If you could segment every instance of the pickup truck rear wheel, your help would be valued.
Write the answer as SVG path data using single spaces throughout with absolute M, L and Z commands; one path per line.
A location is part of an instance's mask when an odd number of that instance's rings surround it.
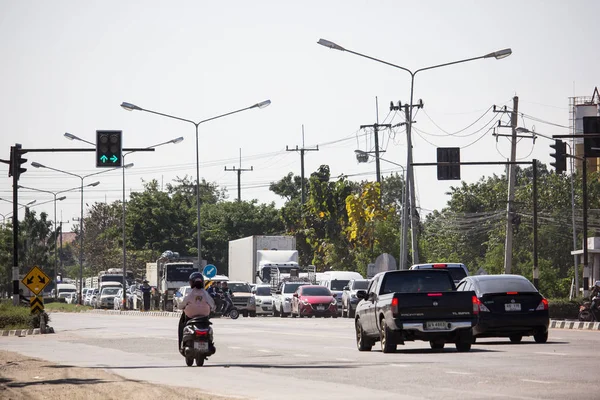
M 380 333 L 381 340 L 381 348 L 383 353 L 392 353 L 396 351 L 397 347 L 395 343 L 391 339 L 392 334 L 388 327 L 384 319 L 381 319 L 381 335 Z
M 443 349 L 445 345 L 445 342 L 443 341 L 430 341 L 430 345 L 431 349 Z
M 512 344 L 513 343 L 520 343 L 522 339 L 522 335 L 511 335 L 509 338 Z
M 359 351 L 371 351 L 373 345 L 373 341 L 366 337 L 361 324 L 358 318 L 355 322 L 356 338 L 357 343 L 357 347 Z
M 548 338 L 548 332 L 546 331 L 547 332 L 542 332 L 535 334 L 534 335 L 534 339 L 536 343 L 546 343 Z

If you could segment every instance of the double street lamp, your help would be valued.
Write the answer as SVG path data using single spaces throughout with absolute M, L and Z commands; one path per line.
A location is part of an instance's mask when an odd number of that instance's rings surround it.
M 122 108 L 128 111 L 142 111 L 182 121 L 190 123 L 195 126 L 196 152 L 196 186 L 197 218 L 197 242 L 198 262 L 198 266 L 202 267 L 201 242 L 200 213 L 200 197 L 199 154 L 199 140 L 198 136 L 200 124 L 227 116 L 247 110 L 256 108 L 263 109 L 271 104 L 271 100 L 266 100 L 248 107 L 226 113 L 197 122 L 179 117 L 142 108 L 133 104 L 125 102 L 121 103 Z
M 417 232 L 417 219 L 415 203 L 415 196 L 412 147 L 413 100 L 415 75 L 419 72 L 456 64 L 463 63 L 475 60 L 488 58 L 501 59 L 508 57 L 512 54 L 512 50 L 509 48 L 497 51 L 480 56 L 426 67 L 415 70 L 414 72 L 404 67 L 397 65 L 347 49 L 333 42 L 321 38 L 317 43 L 328 48 L 336 50 L 343 51 L 400 69 L 408 72 L 411 76 L 410 103 L 405 106 L 409 108 L 407 127 L 407 181 L 409 188 L 405 195 L 404 204 L 409 204 L 410 208 L 411 233 L 413 257 L 413 263 L 419 263 Z M 402 235 L 403 236 L 402 243 L 406 244 L 408 233 L 408 224 L 404 224 Z M 408 220 L 408 208 L 403 206 L 403 221 Z M 406 245 L 401 259 L 407 260 L 408 248 Z M 406 268 L 406 265 L 402 265 L 402 269 Z M 408 200 L 410 194 L 410 203 Z
M 81 203 L 80 208 L 80 225 L 79 229 L 80 239 L 80 247 L 79 262 L 80 266 L 79 287 L 78 294 L 79 304 L 83 304 L 82 299 L 83 277 L 83 206 L 84 180 L 89 177 L 112 171 L 113 171 L 122 167 L 113 168 L 90 174 L 83 176 L 66 171 L 46 166 L 36 162 L 32 162 L 31 165 L 36 168 L 43 168 L 62 173 L 79 178 L 81 181 L 80 189 L 81 193 L 80 199 Z M 93 187 L 99 185 L 99 180 L 85 186 L 86 187 Z M 133 163 L 125 166 L 121 168 L 127 168 L 133 166 Z

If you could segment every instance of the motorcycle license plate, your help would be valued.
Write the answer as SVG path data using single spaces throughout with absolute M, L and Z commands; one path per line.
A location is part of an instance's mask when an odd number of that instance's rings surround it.
M 204 351 L 208 351 L 208 343 L 206 342 L 194 342 L 194 348 L 197 350 Z
M 449 329 L 449 325 L 447 322 L 443 321 L 427 321 L 425 325 L 425 329 L 430 330 L 445 330 Z
M 324 306 L 320 305 L 318 307 L 317 305 L 317 309 L 318 311 L 322 311 L 326 308 Z
M 519 303 L 509 303 L 505 304 L 505 311 L 521 311 L 521 304 Z

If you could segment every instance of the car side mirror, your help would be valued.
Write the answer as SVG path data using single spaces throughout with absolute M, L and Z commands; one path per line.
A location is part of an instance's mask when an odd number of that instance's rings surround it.
M 368 296 L 366 291 L 364 290 L 358 290 L 356 294 L 356 297 L 360 299 L 367 299 Z
M 344 286 L 343 289 L 343 291 L 347 291 L 350 290 L 349 286 Z
M 275 294 L 280 295 L 281 295 L 282 292 L 279 290 L 278 289 L 275 293 Z

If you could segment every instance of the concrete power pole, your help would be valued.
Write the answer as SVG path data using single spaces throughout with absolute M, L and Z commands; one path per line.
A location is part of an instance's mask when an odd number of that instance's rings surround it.
M 296 151 L 300 153 L 301 159 L 301 204 L 305 204 L 305 195 L 304 160 L 304 155 L 306 151 L 319 151 L 318 145 L 316 148 L 304 148 L 304 125 L 302 125 L 302 148 L 300 148 L 296 145 L 295 149 L 290 149 L 286 145 L 286 151 Z
M 226 166 L 224 169 L 226 171 L 233 171 L 237 172 L 238 177 L 237 175 L 238 184 L 237 189 L 238 187 L 238 201 L 241 201 L 241 173 L 245 171 L 253 171 L 253 167 L 251 165 L 250 169 L 242 169 L 241 166 L 241 147 L 240 150 L 240 166 L 241 167 L 237 168 L 234 166 L 230 169 L 229 170 Z
M 511 126 L 512 130 L 511 145 L 511 150 L 508 183 L 508 194 L 506 222 L 506 237 L 505 246 L 504 269 L 504 274 L 510 274 L 512 268 L 513 228 L 514 204 L 516 177 L 516 170 L 517 166 L 513 164 L 516 160 L 517 132 L 518 110 L 518 98 L 516 95 L 513 99 L 513 109 L 511 115 Z

